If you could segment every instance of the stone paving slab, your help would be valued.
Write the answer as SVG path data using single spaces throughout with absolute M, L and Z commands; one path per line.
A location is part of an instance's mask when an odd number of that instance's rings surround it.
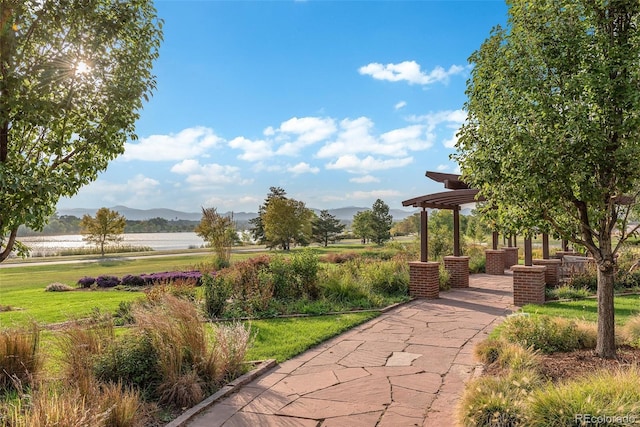
M 378 317 L 273 368 L 265 374 L 243 386 L 235 393 L 212 405 L 183 425 L 193 427 L 275 426 L 280 427 L 356 427 L 455 426 L 455 410 L 465 384 L 477 372 L 478 363 L 473 357 L 473 346 L 484 338 L 512 309 L 512 276 L 471 275 L 469 288 L 443 292 L 437 300 L 415 300 L 387 311 Z

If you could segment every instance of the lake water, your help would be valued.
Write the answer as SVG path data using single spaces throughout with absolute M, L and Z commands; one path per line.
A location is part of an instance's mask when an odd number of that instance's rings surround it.
M 205 245 L 205 241 L 194 232 L 179 232 L 177 233 L 137 233 L 123 234 L 123 240 L 120 245 L 124 245 L 149 247 L 155 250 L 167 250 L 199 248 Z M 83 235 L 61 235 L 57 236 L 22 237 L 18 239 L 31 248 L 32 255 L 43 255 L 63 249 L 69 249 L 89 247 L 92 246 L 83 241 Z

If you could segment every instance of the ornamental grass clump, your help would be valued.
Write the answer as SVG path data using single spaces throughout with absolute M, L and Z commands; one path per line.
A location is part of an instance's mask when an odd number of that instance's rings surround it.
M 29 329 L 5 329 L 0 331 L 0 391 L 14 390 L 16 386 L 29 386 L 34 380 L 40 372 L 42 367 L 42 361 L 39 350 L 40 332 L 38 326 L 34 323 Z
M 577 323 L 571 320 L 540 315 L 516 315 L 510 317 L 501 325 L 500 332 L 501 337 L 510 342 L 517 343 L 524 347 L 531 347 L 544 353 L 565 352 L 583 348 L 587 348 L 595 342 L 595 338 L 592 334 L 593 330 L 583 327 L 578 327 Z
M 531 370 L 521 370 L 519 371 L 511 371 L 506 374 L 496 377 L 480 377 L 468 383 L 457 408 L 457 415 L 459 423 L 466 427 L 504 427 L 525 426 L 524 422 L 527 412 L 527 401 L 532 392 L 541 382 L 539 374 Z
M 532 427 L 555 427 L 579 425 L 635 425 L 640 419 L 640 368 L 636 366 L 629 368 L 610 371 L 600 371 L 583 378 L 562 384 L 550 384 L 532 393 L 528 405 L 528 414 L 525 425 Z

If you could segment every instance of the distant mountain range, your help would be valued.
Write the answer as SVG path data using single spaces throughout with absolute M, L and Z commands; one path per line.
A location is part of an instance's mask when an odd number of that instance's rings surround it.
M 108 208 L 118 212 L 126 218 L 130 220 L 146 220 L 154 218 L 163 218 L 169 220 L 180 220 L 199 221 L 202 216 L 201 212 L 185 212 L 162 208 L 148 209 L 144 210 L 129 208 L 125 206 L 116 206 Z M 356 213 L 371 209 L 366 207 L 342 207 L 344 208 L 329 209 L 329 213 L 342 221 L 351 221 Z M 98 208 L 75 208 L 73 209 L 59 209 L 57 214 L 61 216 L 65 215 L 74 216 L 80 218 L 86 214 L 94 216 Z M 390 213 L 396 221 L 402 220 L 416 212 L 399 209 L 390 209 Z M 233 212 L 234 219 L 239 222 L 244 222 L 256 217 L 258 213 L 248 212 Z M 319 215 L 320 209 L 312 209 Z M 228 212 L 225 215 L 232 213 Z

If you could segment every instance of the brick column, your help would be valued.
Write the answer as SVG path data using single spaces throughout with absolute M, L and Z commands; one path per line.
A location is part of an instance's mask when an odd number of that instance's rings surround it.
M 411 297 L 433 299 L 439 298 L 439 262 L 424 262 L 416 261 L 414 262 L 409 262 L 410 274 L 409 293 Z
M 541 304 L 545 302 L 545 266 L 523 266 L 520 265 L 512 267 L 513 273 L 514 305 L 521 306 L 532 303 L 535 304 Z
M 559 283 L 559 269 L 563 261 L 559 259 L 533 259 L 533 265 L 540 265 L 546 267 L 545 272 L 545 282 L 547 286 L 552 287 L 557 287 Z
M 492 275 L 503 275 L 505 268 L 505 250 L 490 250 L 488 249 L 484 251 L 486 256 L 485 273 Z
M 470 256 L 444 256 L 444 267 L 449 272 L 450 278 L 449 282 L 452 288 L 469 288 L 469 264 Z
M 505 248 L 501 248 L 505 251 L 505 258 L 504 265 L 505 269 L 509 269 L 510 268 L 514 265 L 518 265 L 518 254 L 519 248 L 517 247 L 503 247 Z

